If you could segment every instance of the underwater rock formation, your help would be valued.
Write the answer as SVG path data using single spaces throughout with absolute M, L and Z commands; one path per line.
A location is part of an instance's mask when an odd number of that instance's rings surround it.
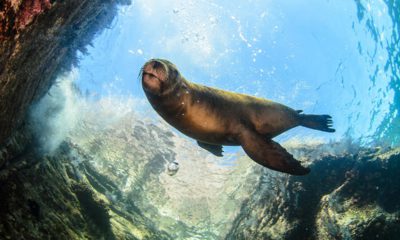
M 0 107 L 0 145 L 5 143 L 12 133 L 22 122 L 31 103 L 40 98 L 46 93 L 59 73 L 68 69 L 77 62 L 76 51 L 86 52 L 86 48 L 95 34 L 110 24 L 116 13 L 117 4 L 127 3 L 127 0 L 89 0 L 54 1 L 44 0 L 5 0 L 0 2 Z
M 154 225 L 161 231 L 167 232 L 172 239 L 186 239 L 190 237 L 196 237 L 200 239 L 220 239 L 225 236 L 238 212 L 240 205 L 257 179 L 251 170 L 255 165 L 243 158 L 233 167 L 222 166 L 221 159 L 211 156 L 188 140 L 169 131 L 167 125 L 153 122 L 149 119 L 144 121 L 132 112 L 113 119 L 104 117 L 102 122 L 98 120 L 99 116 L 106 116 L 110 111 L 108 106 L 117 104 L 105 103 L 104 111 L 87 111 L 84 121 L 74 130 L 69 139 L 74 144 L 74 148 L 80 156 L 91 156 L 89 161 L 84 164 L 90 166 L 90 172 L 97 173 L 108 179 L 120 191 L 111 193 L 107 188 L 97 190 L 113 202 L 124 205 L 128 209 L 139 209 L 144 217 L 151 219 Z M 172 178 L 168 173 L 168 165 L 172 162 L 179 162 L 180 169 Z M 93 178 L 88 177 L 93 187 L 97 185 Z
M 20 238 L 41 239 L 48 236 L 61 239 L 318 239 L 392 239 L 400 233 L 400 206 L 397 200 L 400 194 L 400 149 L 388 150 L 355 148 L 339 153 L 333 145 L 298 147 L 290 149 L 300 159 L 310 159 L 311 174 L 304 177 L 289 176 L 263 168 L 245 157 L 233 156 L 234 162 L 212 156 L 188 140 L 168 130 L 167 125 L 137 116 L 133 110 L 122 109 L 120 116 L 114 111 L 119 105 L 109 99 L 98 102 L 87 102 L 82 106 L 79 122 L 53 153 L 43 154 L 32 140 L 31 125 L 25 125 L 0 152 L 1 160 L 7 158 L 0 169 L 0 235 L 8 239 Z M 173 176 L 168 175 L 168 164 L 176 160 L 180 165 L 180 170 Z M 45 101 L 47 107 L 55 109 Z M 55 97 L 47 94 L 46 98 Z
M 266 172 L 261 176 L 258 184 L 249 200 L 243 203 L 241 211 L 226 239 L 382 239 L 396 239 L 400 232 L 400 205 L 398 201 L 400 194 L 400 148 L 384 152 L 377 149 L 371 150 L 361 149 L 353 152 L 339 155 L 327 155 L 313 162 L 310 166 L 312 170 L 310 175 L 303 177 L 283 176 Z M 312 149 L 302 149 L 311 153 Z
M 165 124 L 155 123 L 151 120 L 143 121 L 133 111 L 122 110 L 119 116 L 115 111 L 118 104 L 104 100 L 96 103 L 84 102 L 80 113 L 80 121 L 57 148 L 50 153 L 43 151 L 41 144 L 46 144 L 53 139 L 35 142 L 31 139 L 38 139 L 37 134 L 46 135 L 44 131 L 47 127 L 37 127 L 34 120 L 15 134 L 12 142 L 0 151 L 10 161 L 4 161 L 0 171 L 1 180 L 0 219 L 0 235 L 10 239 L 17 237 L 29 239 L 41 239 L 46 236 L 52 236 L 58 239 L 186 239 L 190 237 L 201 239 L 220 239 L 225 236 L 256 179 L 252 162 L 245 159 L 238 161 L 235 167 L 222 166 L 218 158 L 212 156 L 192 143 L 169 131 Z M 62 105 L 48 99 L 57 98 L 61 94 L 49 94 L 38 104 L 46 107 L 44 111 L 52 111 L 56 115 Z M 168 173 L 167 169 L 169 162 L 177 161 L 182 167 L 172 178 Z M 59 84 L 54 88 L 67 86 Z
M 80 175 L 69 155 L 70 147 L 66 142 L 58 151 L 56 157 L 40 157 L 32 153 L 27 153 L 20 156 L 20 160 L 8 168 L 1 170 L 0 189 L 1 196 L 0 205 L 0 214 L 1 218 L 0 229 L 0 235 L 5 239 L 42 239 L 46 238 L 63 239 L 170 239 L 166 233 L 161 233 L 154 228 L 149 220 L 144 218 L 139 211 L 128 209 L 123 209 L 117 204 L 110 205 L 109 200 L 97 192 L 88 179 L 97 179 L 97 188 L 107 188 L 117 192 L 117 189 L 112 189 L 113 185 L 101 176 L 94 172 Z M 91 172 L 84 165 L 80 166 L 82 172 Z
M 309 159 L 312 172 L 306 177 L 295 177 L 265 169 L 243 156 L 232 156 L 233 162 L 212 156 L 188 140 L 168 130 L 168 125 L 138 116 L 131 108 L 123 109 L 117 114 L 118 104 L 109 99 L 96 102 L 84 102 L 81 106 L 79 121 L 56 149 L 50 153 L 38 151 L 43 148 L 37 145 L 49 142 L 33 142 L 37 130 L 34 123 L 24 125 L 0 151 L 0 235 L 12 240 L 16 237 L 30 239 L 41 239 L 47 235 L 63 239 L 271 239 L 392 239 L 400 233 L 400 206 L 397 200 L 399 196 L 400 149 L 388 150 L 370 150 L 354 148 L 338 154 L 339 147 L 332 145 L 297 147 L 290 149 L 300 159 Z M 179 163 L 181 169 L 173 176 L 168 175 L 168 164 L 175 161 Z M 58 109 L 45 99 L 54 97 L 58 94 L 50 94 L 40 103 L 51 109 Z

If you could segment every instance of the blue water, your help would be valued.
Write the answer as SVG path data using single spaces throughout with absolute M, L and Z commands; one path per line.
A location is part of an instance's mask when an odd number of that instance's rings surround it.
M 301 128 L 291 130 L 277 138 L 282 141 L 295 137 L 307 140 L 319 139 L 337 141 L 348 138 L 366 145 L 399 145 L 400 119 L 398 111 L 400 102 L 400 78 L 399 17 L 400 1 L 363 1 L 325 0 L 291 1 L 254 0 L 244 1 L 176 1 L 137 0 L 131 6 L 120 8 L 118 16 L 110 26 L 94 40 L 86 55 L 80 54 L 79 77 L 76 82 L 81 90 L 93 101 L 106 96 L 118 96 L 123 102 L 125 98 L 145 98 L 137 77 L 144 62 L 153 57 L 166 58 L 175 63 L 186 78 L 197 83 L 271 99 L 308 113 L 329 114 L 333 116 L 336 133 L 332 134 Z M 149 110 L 151 105 L 145 105 Z

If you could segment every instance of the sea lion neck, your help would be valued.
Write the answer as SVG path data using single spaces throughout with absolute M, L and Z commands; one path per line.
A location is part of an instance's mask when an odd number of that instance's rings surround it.
M 179 77 L 178 79 L 175 79 L 174 83 L 170 84 L 165 87 L 160 95 L 161 96 L 167 98 L 174 97 L 178 97 L 182 95 L 185 91 L 188 91 L 190 83 L 183 77 Z
M 151 105 L 165 120 L 171 124 L 176 116 L 181 116 L 181 117 L 185 116 L 189 103 L 191 102 L 189 94 L 184 94 L 189 92 L 188 86 L 184 83 L 180 82 L 179 84 L 168 90 L 168 92 L 159 95 L 146 92 L 147 97 Z

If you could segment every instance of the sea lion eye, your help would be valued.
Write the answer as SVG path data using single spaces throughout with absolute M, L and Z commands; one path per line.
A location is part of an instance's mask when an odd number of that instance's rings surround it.
M 154 69 L 158 69 L 158 68 L 162 67 L 162 63 L 158 61 L 154 61 L 153 66 Z
M 179 75 L 179 70 L 178 72 L 175 68 L 173 71 L 174 76 L 173 74 L 174 79 L 175 77 L 176 79 Z

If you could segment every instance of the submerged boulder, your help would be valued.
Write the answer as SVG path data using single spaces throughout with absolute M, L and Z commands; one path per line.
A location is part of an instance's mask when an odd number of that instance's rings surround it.
M 0 235 L 5 239 L 42 239 L 46 238 L 63 239 L 172 239 L 169 235 L 158 230 L 149 218 L 143 217 L 141 211 L 131 204 L 129 209 L 125 206 L 111 201 L 101 193 L 101 189 L 106 189 L 118 196 L 119 190 L 112 182 L 99 173 L 92 171 L 90 165 L 85 165 L 85 156 L 81 156 L 83 163 L 77 163 L 76 155 L 70 153 L 75 150 L 72 145 L 65 141 L 53 156 L 43 156 L 29 148 L 16 154 L 6 167 L 0 168 Z
M 397 200 L 400 196 L 400 150 L 380 151 L 379 149 L 369 150 L 362 149 L 355 152 L 346 154 L 325 156 L 314 161 L 310 166 L 312 170 L 310 175 L 303 177 L 283 176 L 267 171 L 262 175 L 255 191 L 252 193 L 253 197 L 243 204 L 241 211 L 226 239 L 394 239 L 398 236 L 400 227 L 400 205 Z
M 342 185 L 330 193 L 322 197 L 316 218 L 317 234 L 318 238 L 323 239 L 335 238 L 348 239 L 395 239 L 400 233 L 400 204 L 398 200 L 400 196 L 400 156 L 400 152 L 398 149 L 382 154 L 370 154 L 358 156 L 358 161 L 352 169 L 346 172 L 346 178 Z

